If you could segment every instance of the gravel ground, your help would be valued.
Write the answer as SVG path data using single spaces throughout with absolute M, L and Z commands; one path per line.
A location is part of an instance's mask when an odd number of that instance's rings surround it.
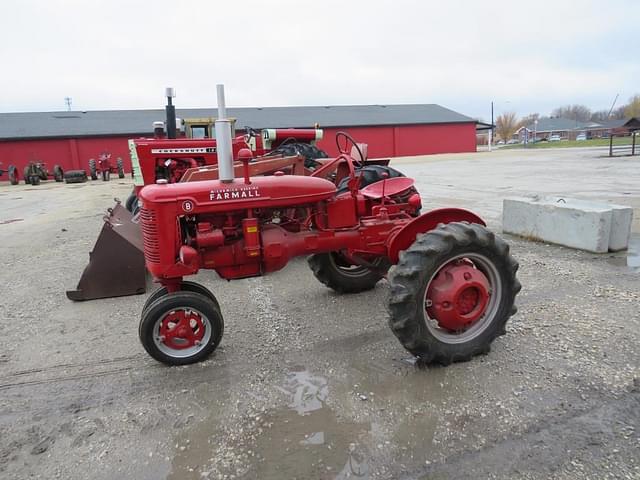
M 519 313 L 508 323 L 508 334 L 495 341 L 491 354 L 444 368 L 418 368 L 387 328 L 385 280 L 373 291 L 357 295 L 338 296 L 318 283 L 302 258 L 270 276 L 226 283 L 207 271 L 197 276 L 219 296 L 226 322 L 225 336 L 219 349 L 207 362 L 186 367 L 165 368 L 147 356 L 137 340 L 137 323 L 146 295 L 79 303 L 68 302 L 63 291 L 74 288 L 101 225 L 101 216 L 113 197 L 127 198 L 130 181 L 95 182 L 76 186 L 46 183 L 36 187 L 0 185 L 0 323 L 3 333 L 0 345 L 0 478 L 191 479 L 447 479 L 470 478 L 529 479 L 640 478 L 640 291 L 638 287 L 640 238 L 639 160 L 598 158 L 599 150 L 556 151 L 512 151 L 395 160 L 395 166 L 416 178 L 425 206 L 463 206 L 475 210 L 499 231 L 501 199 L 506 195 L 542 192 L 624 203 L 635 207 L 633 246 L 629 252 L 598 255 L 506 236 L 520 265 Z

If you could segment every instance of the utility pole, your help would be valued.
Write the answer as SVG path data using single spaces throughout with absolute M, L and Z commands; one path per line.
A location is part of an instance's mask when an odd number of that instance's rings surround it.
M 607 120 L 608 119 L 611 117 L 613 109 L 614 109 L 616 103 L 619 96 L 619 93 L 617 93 L 612 104 L 607 116 Z
M 67 109 L 67 111 L 71 111 L 72 107 L 71 109 L 72 102 L 72 98 L 67 96 L 68 97 L 64 97 L 64 99 Z
M 491 101 L 491 128 L 489 132 L 488 147 L 488 149 L 491 153 L 492 149 L 492 141 L 494 133 L 494 103 L 495 102 Z

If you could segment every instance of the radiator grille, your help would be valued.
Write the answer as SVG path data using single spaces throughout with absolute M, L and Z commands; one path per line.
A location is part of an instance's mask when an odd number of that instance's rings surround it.
M 142 228 L 144 251 L 146 262 L 158 264 L 161 262 L 160 261 L 158 230 L 158 226 L 155 213 L 153 210 L 148 210 L 143 207 L 141 210 L 140 216 Z

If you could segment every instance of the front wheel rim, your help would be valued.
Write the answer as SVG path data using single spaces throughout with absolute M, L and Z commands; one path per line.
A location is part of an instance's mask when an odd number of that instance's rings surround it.
M 426 327 L 435 338 L 444 343 L 451 344 L 460 344 L 468 342 L 480 336 L 493 322 L 498 313 L 503 292 L 503 283 L 495 263 L 482 254 L 469 252 L 452 257 L 442 264 L 429 279 L 425 287 L 422 308 Z M 428 311 L 432 305 L 428 295 L 431 285 L 438 274 L 449 265 L 462 261 L 470 263 L 487 278 L 489 286 L 489 297 L 483 309 L 484 313 L 467 328 L 453 332 L 442 327 L 436 318 L 430 317 Z
M 165 312 L 155 323 L 152 334 L 155 347 L 164 354 L 173 358 L 188 358 L 198 354 L 210 343 L 212 332 L 212 324 L 208 317 L 198 310 L 186 307 L 179 307 Z

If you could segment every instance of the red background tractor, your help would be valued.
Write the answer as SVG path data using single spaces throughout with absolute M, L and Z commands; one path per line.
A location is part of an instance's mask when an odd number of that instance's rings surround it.
M 98 157 L 98 162 L 93 157 L 89 161 L 89 169 L 91 180 L 97 180 L 100 175 L 103 181 L 109 181 L 111 173 L 118 174 L 118 177 L 122 179 L 125 176 L 123 160 L 121 158 L 117 158 L 115 163 L 112 162 L 111 157 L 111 153 L 107 152 L 101 152 Z

